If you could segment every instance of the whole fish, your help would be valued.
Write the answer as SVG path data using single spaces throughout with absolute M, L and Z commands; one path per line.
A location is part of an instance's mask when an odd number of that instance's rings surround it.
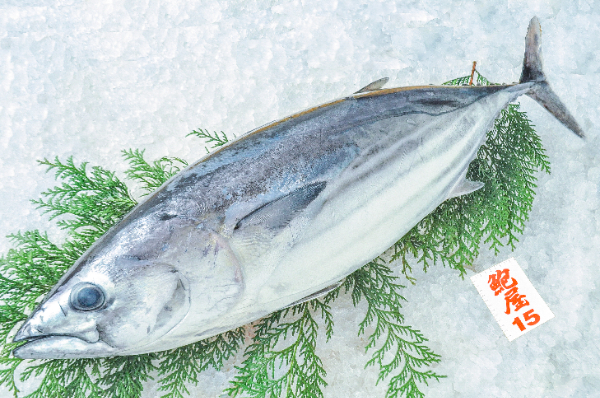
M 535 16 L 529 24 L 523 68 L 520 83 L 491 86 L 425 86 L 381 89 L 387 79 L 378 80 L 350 96 L 293 115 L 254 130 L 196 162 L 163 185 L 103 236 L 73 265 L 19 330 L 14 341 L 28 341 L 13 352 L 19 358 L 80 358 L 140 354 L 179 347 L 249 323 L 274 311 L 319 296 L 338 286 L 339 281 L 386 250 L 443 201 L 479 189 L 483 184 L 466 180 L 466 172 L 499 112 L 520 95 L 528 94 L 577 135 L 584 137 L 580 127 L 548 85 L 542 69 L 540 24 Z

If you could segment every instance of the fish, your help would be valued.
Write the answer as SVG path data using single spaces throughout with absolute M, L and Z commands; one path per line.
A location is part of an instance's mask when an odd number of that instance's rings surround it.
M 57 283 L 19 329 L 13 341 L 26 343 L 13 350 L 14 357 L 37 359 L 62 358 L 89 358 L 132 355 L 168 350 L 192 343 L 249 323 L 276 311 L 320 296 L 338 287 L 345 277 L 385 251 L 446 199 L 475 192 L 484 184 L 466 179 L 467 170 L 501 110 L 521 95 L 532 97 L 577 136 L 584 138 L 584 132 L 549 85 L 542 67 L 540 23 L 535 16 L 529 24 L 522 72 L 519 83 L 487 86 L 423 86 L 384 88 L 388 78 L 377 80 L 351 95 L 320 105 L 252 130 L 187 167 L 146 198 L 86 251 Z

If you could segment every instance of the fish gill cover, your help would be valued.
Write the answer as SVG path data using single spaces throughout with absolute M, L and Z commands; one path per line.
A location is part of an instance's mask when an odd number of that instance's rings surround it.
M 141 397 L 144 382 L 157 377 L 161 397 L 182 398 L 190 395 L 189 386 L 198 384 L 198 375 L 207 368 L 221 369 L 227 361 L 243 349 L 244 360 L 236 366 L 238 372 L 224 393 L 233 397 L 323 397 L 327 385 L 325 368 L 317 353 L 317 341 L 321 334 L 328 341 L 333 334 L 334 302 L 341 295 L 349 294 L 355 306 L 366 302 L 366 314 L 356 329 L 359 335 L 368 335 L 365 350 L 371 355 L 365 366 L 379 367 L 379 382 L 388 383 L 386 397 L 424 397 L 422 384 L 445 377 L 431 370 L 431 366 L 442 359 L 426 345 L 427 340 L 420 331 L 406 324 L 402 315 L 402 282 L 389 267 L 397 262 L 404 278 L 413 285 L 412 267 L 421 266 L 425 270 L 437 263 L 456 269 L 460 278 L 478 255 L 482 244 L 497 253 L 504 244 L 514 248 L 532 207 L 537 170 L 549 172 L 549 164 L 539 136 L 518 104 L 510 104 L 500 115 L 468 170 L 467 179 L 485 183 L 483 189 L 444 202 L 387 251 L 346 278 L 343 284 L 323 297 L 278 311 L 254 323 L 190 345 L 163 352 L 124 357 L 31 361 L 14 358 L 10 352 L 20 344 L 11 342 L 18 325 L 27 318 L 42 298 L 89 246 L 137 204 L 130 190 L 113 172 L 98 166 L 90 167 L 85 162 L 78 165 L 71 158 L 39 161 L 62 183 L 43 193 L 43 198 L 32 201 L 68 232 L 68 238 L 61 244 L 53 243 L 47 234 L 36 230 L 15 233 L 9 236 L 15 247 L 0 259 L 0 383 L 8 387 L 15 397 L 23 397 L 17 382 L 35 378 L 42 380 L 28 398 L 79 397 Z M 144 150 L 129 150 L 121 153 L 130 166 L 125 175 L 148 195 L 188 164 L 185 160 L 167 156 L 149 163 L 144 157 Z M 203 139 L 214 148 L 227 143 L 228 136 L 199 129 L 189 134 Z M 467 84 L 476 72 L 478 84 L 492 84 L 474 69 L 472 75 L 455 79 L 444 84 Z

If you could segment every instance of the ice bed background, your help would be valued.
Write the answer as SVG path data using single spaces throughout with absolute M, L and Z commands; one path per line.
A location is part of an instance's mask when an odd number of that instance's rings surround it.
M 205 153 L 202 142 L 184 135 L 198 127 L 239 135 L 267 122 L 314 105 L 349 94 L 379 77 L 390 76 L 389 87 L 443 82 L 470 73 L 471 61 L 478 61 L 478 70 L 494 82 L 513 82 L 519 80 L 527 23 L 536 14 L 542 24 L 545 70 L 552 85 L 588 134 L 586 142 L 577 138 L 529 98 L 519 100 L 542 138 L 551 162 L 552 175 L 539 174 L 539 188 L 529 222 L 514 253 L 505 248 L 497 258 L 485 250 L 473 266 L 478 272 L 514 255 L 557 317 L 511 343 L 506 339 L 468 278 L 461 281 L 456 271 L 434 266 L 427 274 L 416 270 L 417 285 L 404 289 L 406 322 L 422 331 L 443 360 L 434 370 L 449 377 L 424 389 L 428 397 L 600 397 L 600 291 L 595 289 L 600 283 L 600 215 L 599 211 L 600 147 L 598 138 L 600 69 L 600 1 L 492 2 L 485 5 L 469 1 L 376 2 L 307 0 L 303 1 L 84 1 L 0 0 L 0 236 L 26 229 L 48 230 L 53 238 L 63 234 L 27 201 L 55 183 L 36 159 L 73 156 L 76 162 L 86 161 L 122 172 L 126 165 L 119 155 L 122 149 L 145 148 L 148 160 L 169 154 L 193 161 Z M 376 386 L 377 368 L 363 369 L 369 356 L 364 353 L 365 338 L 356 337 L 357 326 L 364 314 L 345 296 L 334 303 L 335 333 L 329 344 L 319 343 L 318 349 L 328 373 L 326 397 L 384 397 L 386 382 Z M 207 371 L 191 395 L 195 397 L 217 397 L 227 385 L 242 357 L 238 354 L 221 372 Z M 155 383 L 146 384 L 146 397 L 157 396 Z M 5 253 L 11 244 L 1 237 L 0 252 Z M 31 392 L 30 383 L 20 387 Z

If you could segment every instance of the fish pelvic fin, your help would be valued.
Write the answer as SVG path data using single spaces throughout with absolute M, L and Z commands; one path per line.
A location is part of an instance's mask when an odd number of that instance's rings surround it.
M 344 281 L 345 280 L 341 280 L 327 287 L 307 296 L 288 305 L 282 308 L 283 309 L 287 308 L 304 303 L 325 295 L 336 289 L 342 285 Z
M 560 121 L 564 125 L 581 138 L 585 138 L 583 131 L 566 107 L 550 87 L 543 70 L 541 43 L 541 27 L 537 17 L 533 17 L 530 22 L 525 40 L 526 41 L 524 59 L 522 72 L 519 83 L 534 83 L 527 95 L 533 99 L 541 105 Z

